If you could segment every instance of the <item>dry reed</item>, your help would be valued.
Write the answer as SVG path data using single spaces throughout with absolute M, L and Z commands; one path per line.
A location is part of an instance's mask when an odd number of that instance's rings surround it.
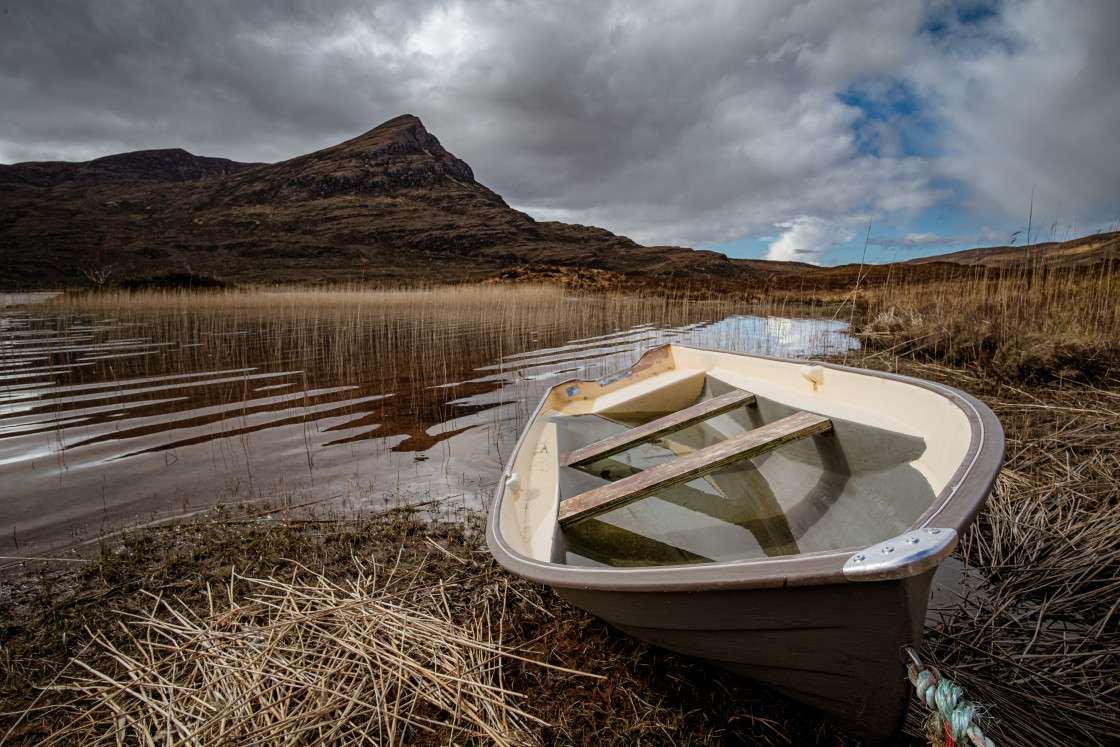
M 745 300 L 723 297 L 700 301 L 668 293 L 658 295 L 582 294 L 547 285 L 467 285 L 401 289 L 300 289 L 200 292 L 173 290 L 71 294 L 56 298 L 38 310 L 115 321 L 105 340 L 144 333 L 155 344 L 171 344 L 174 356 L 137 358 L 135 376 L 260 364 L 262 360 L 306 372 L 309 387 L 335 381 L 416 380 L 425 385 L 445 384 L 475 367 L 490 364 L 511 353 L 563 344 L 572 339 L 596 336 L 644 324 L 665 328 L 718 320 L 735 313 L 758 313 L 759 308 Z M 92 367 L 88 376 L 102 375 Z
M 291 579 L 234 577 L 223 592 L 207 592 L 208 615 L 160 598 L 151 612 L 135 617 L 127 628 L 131 646 L 116 645 L 101 633 L 92 634 L 94 643 L 117 664 L 115 672 L 102 671 L 78 659 L 75 665 L 85 671 L 61 686 L 77 694 L 68 707 L 78 712 L 72 723 L 52 735 L 46 743 L 213 745 L 224 744 L 407 744 L 418 731 L 441 736 L 442 741 L 479 740 L 497 745 L 538 744 L 533 731 L 545 723 L 514 703 L 523 697 L 503 687 L 502 668 L 506 660 L 548 667 L 500 644 L 508 582 L 499 579 L 477 596 L 468 621 L 457 623 L 442 582 L 416 584 L 419 579 L 393 579 L 395 568 L 363 567 L 358 560 L 358 573 L 352 581 L 342 584 L 299 567 Z M 238 580 L 249 589 L 240 602 L 233 590 Z
M 57 732 L 67 727 L 70 743 L 84 743 L 80 725 L 103 736 L 117 732 L 114 712 L 106 707 L 84 716 L 92 700 L 79 689 L 45 689 L 72 672 L 74 656 L 123 683 L 129 679 L 113 652 L 146 664 L 152 601 L 138 586 L 175 594 L 174 609 L 196 628 L 231 610 L 230 602 L 208 590 L 232 586 L 238 606 L 258 615 L 249 597 L 284 597 L 285 590 L 257 586 L 255 579 L 277 579 L 277 569 L 294 567 L 282 558 L 299 557 L 304 565 L 348 592 L 352 587 L 338 580 L 356 575 L 354 557 L 377 558 L 378 567 L 398 570 L 380 574 L 379 593 L 410 609 L 415 599 L 433 616 L 458 621 L 460 628 L 477 631 L 475 620 L 490 610 L 489 631 L 472 636 L 480 642 L 504 643 L 507 654 L 492 661 L 503 669 L 495 681 L 506 691 L 525 693 L 526 699 L 505 696 L 513 705 L 552 725 L 528 722 L 545 744 L 647 745 L 816 744 L 837 747 L 842 744 L 821 718 L 748 681 L 639 642 L 563 602 L 546 589 L 501 571 L 481 546 L 481 517 L 472 512 L 449 515 L 438 501 L 421 511 L 401 509 L 363 519 L 289 520 L 281 524 L 264 523 L 238 512 L 223 512 L 212 520 L 145 529 L 108 548 L 85 573 L 68 566 L 37 581 L 44 585 L 18 607 L 0 607 L 0 700 L 0 745 L 68 741 Z M 435 733 L 410 727 L 407 745 L 484 744 L 493 740 L 442 727 Z M 280 586 L 313 587 L 321 580 L 297 568 L 299 583 L 267 581 Z M 155 613 L 170 627 L 184 628 L 163 605 Z M 228 654 L 256 655 L 252 645 L 228 646 Z M 83 623 L 110 644 L 92 645 Z M 564 667 L 533 666 L 521 654 Z M 572 669 L 596 672 L 602 679 L 571 675 Z M 134 621 L 126 628 L 117 621 L 131 612 Z M 230 563 L 248 572 L 231 578 Z M 124 743 L 142 743 L 132 731 Z M 181 642 L 151 638 L 169 647 Z M 175 681 L 182 682 L 188 669 L 182 667 Z M 443 580 L 437 595 L 431 579 Z M 316 743 L 310 732 L 301 743 Z M 247 668 L 263 666 L 250 659 Z
M 1009 382 L 1040 383 L 1052 380 L 1092 381 L 1120 366 L 1120 267 L 1108 266 L 1051 271 L 947 269 L 942 279 L 925 282 L 887 280 L 860 292 L 859 299 L 866 321 L 859 327 L 862 340 L 873 349 L 893 356 L 953 365 L 976 365 L 985 373 Z
M 986 732 L 1000 744 L 1107 745 L 1120 740 L 1120 541 L 1120 464 L 1115 437 L 1120 428 L 1120 268 L 1107 263 L 1098 267 L 1052 271 L 947 269 L 945 278 L 925 283 L 887 282 L 866 291 L 861 364 L 943 381 L 978 395 L 992 407 L 1003 424 L 1008 444 L 1006 462 L 992 494 L 957 550 L 974 576 L 958 605 L 942 613 L 942 624 L 926 631 L 927 658 L 964 686 L 969 697 L 988 706 Z M 914 736 L 922 735 L 916 708 L 907 729 Z

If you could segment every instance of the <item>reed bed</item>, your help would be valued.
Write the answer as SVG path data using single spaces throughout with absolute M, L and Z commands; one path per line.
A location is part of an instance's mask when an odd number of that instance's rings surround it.
M 389 744 L 387 718 L 379 709 L 374 683 L 366 682 L 360 704 L 345 687 L 362 667 L 391 679 L 409 671 L 386 668 L 406 654 L 427 669 L 395 685 L 464 698 L 464 679 L 477 683 L 477 711 L 507 743 L 518 723 L 542 744 L 609 745 L 841 744 L 821 718 L 748 681 L 641 643 L 561 601 L 547 590 L 501 571 L 483 547 L 481 517 L 474 512 L 456 513 L 436 503 L 363 518 L 297 519 L 295 511 L 282 523 L 262 523 L 260 516 L 231 508 L 187 524 L 142 529 L 110 545 L 85 568 L 70 565 L 39 577 L 20 604 L 0 608 L 0 745 L 116 743 L 133 744 L 189 744 L 165 729 L 171 697 L 195 726 L 224 712 L 228 730 L 237 718 L 244 729 L 258 728 L 259 738 L 196 741 L 208 744 L 316 744 L 336 726 L 355 743 Z M 415 710 L 393 710 L 406 745 L 503 744 L 467 718 L 417 696 Z M 282 715 L 305 732 L 272 725 L 283 694 L 294 694 Z M 388 634 L 374 623 L 385 616 L 410 629 Z M 265 674 L 272 678 L 272 690 L 249 678 Z M 425 639 L 437 639 L 420 650 L 407 644 Z M 161 589 L 157 603 L 143 589 Z M 342 694 L 316 691 L 316 682 Z M 337 710 L 321 710 L 333 696 Z M 447 680 L 441 691 L 431 678 Z M 231 574 L 230 564 L 249 570 Z M 299 556 L 301 566 L 282 559 Z
M 407 381 L 426 387 L 457 381 L 464 373 L 525 350 L 563 345 L 571 339 L 597 336 L 643 324 L 669 328 L 724 318 L 732 314 L 778 312 L 729 295 L 699 301 L 680 293 L 634 295 L 572 292 L 556 285 L 443 285 L 401 289 L 326 289 L 232 290 L 205 292 L 178 290 L 113 291 L 63 295 L 36 309 L 61 315 L 82 316 L 95 325 L 99 319 L 114 320 L 108 338 L 144 335 L 157 344 L 173 344 L 172 355 L 115 361 L 118 370 L 134 365 L 129 375 L 148 376 L 260 364 L 261 360 L 304 372 L 309 387 L 326 386 L 341 380 L 387 382 L 383 388 L 394 392 L 396 382 Z M 82 373 L 92 378 L 105 375 L 97 366 Z
M 319 403 L 344 386 L 354 398 L 381 398 L 353 411 L 368 416 L 369 424 L 382 423 L 380 435 L 392 435 L 387 423 L 400 432 L 424 431 L 463 414 L 449 388 L 479 378 L 478 369 L 493 370 L 500 378 L 503 358 L 528 351 L 560 347 L 575 339 L 593 338 L 643 325 L 659 328 L 675 328 L 762 309 L 748 301 L 725 297 L 698 301 L 674 292 L 640 295 L 573 292 L 557 285 L 488 285 L 374 289 L 363 288 L 193 291 L 177 290 L 112 291 L 63 295 L 35 309 L 39 325 L 57 323 L 59 339 L 82 325 L 92 328 L 106 346 L 120 338 L 138 350 L 147 345 L 159 353 L 108 358 L 69 369 L 69 382 L 77 384 L 230 371 L 288 372 L 306 393 L 310 406 Z M 251 414 L 258 405 L 245 403 L 247 382 L 243 376 L 226 376 L 226 383 L 211 385 L 206 394 L 210 406 L 230 405 Z M 73 355 L 60 343 L 51 365 L 64 369 Z
M 1120 267 L 1108 263 L 1097 267 L 1053 270 L 1010 270 L 962 268 L 945 269 L 943 278 L 922 282 L 887 279 L 855 293 L 864 322 L 855 324 L 865 345 L 893 356 L 959 366 L 975 365 L 986 374 L 1008 382 L 1035 383 L 1057 380 L 1091 382 L 1120 366 Z
M 941 381 L 978 395 L 998 414 L 1007 438 L 1007 459 L 992 494 L 957 551 L 971 573 L 958 604 L 941 614 L 941 624 L 926 630 L 925 656 L 965 688 L 968 697 L 987 706 L 985 732 L 1000 744 L 1107 745 L 1120 740 L 1120 534 L 1120 457 L 1115 438 L 1120 426 L 1120 268 L 1108 263 L 1092 268 L 1047 271 L 946 269 L 944 277 L 927 282 L 883 282 L 860 293 L 862 349 L 854 354 L 856 363 Z M 907 733 L 921 737 L 924 708 L 913 708 Z

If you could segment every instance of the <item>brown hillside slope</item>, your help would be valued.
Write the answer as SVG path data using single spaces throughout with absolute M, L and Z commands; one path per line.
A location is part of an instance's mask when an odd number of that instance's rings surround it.
M 1063 242 L 1048 242 L 1019 247 L 1005 246 L 972 249 L 946 254 L 909 260 L 906 264 L 919 264 L 945 262 L 967 265 L 979 265 L 993 268 L 1046 269 L 1086 266 L 1120 259 L 1120 231 L 1091 235 Z
M 488 275 L 504 267 L 533 263 L 588 266 L 626 274 L 704 278 L 769 277 L 808 268 L 801 264 L 731 259 L 719 253 L 670 247 L 645 247 L 599 228 L 533 220 L 474 179 L 471 167 L 444 149 L 415 116 L 403 115 L 345 143 L 279 163 L 260 165 L 197 157 L 182 150 L 129 153 L 81 164 L 34 163 L 0 166 L 0 286 L 27 287 L 83 283 L 90 276 L 127 279 L 185 270 L 243 282 L 405 279 L 453 280 Z

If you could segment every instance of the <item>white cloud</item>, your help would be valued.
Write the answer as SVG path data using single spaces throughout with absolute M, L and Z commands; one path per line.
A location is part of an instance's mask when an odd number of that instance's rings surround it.
M 778 228 L 786 229 L 778 236 L 770 241 L 766 259 L 781 261 L 793 261 L 819 264 L 823 256 L 842 244 L 852 240 L 857 235 L 851 226 L 851 221 L 830 221 L 810 216 L 798 216 L 797 218 L 776 224 Z
M 1120 48 L 1115 41 L 1120 26 L 1120 4 L 1109 2 L 1059 2 L 1055 0 L 1032 0 L 1001 5 L 1002 15 L 990 19 L 980 40 L 923 60 L 907 72 L 933 100 L 943 124 L 942 146 L 946 154 L 936 164 L 942 173 L 969 186 L 981 210 L 996 211 L 1001 217 L 1022 219 L 1024 228 L 1033 204 L 1035 218 L 1046 220 L 1098 216 L 1115 209 L 1120 195 L 1120 160 L 1114 156 L 1116 132 L 1120 129 L 1120 89 L 1114 81 L 1120 66 Z

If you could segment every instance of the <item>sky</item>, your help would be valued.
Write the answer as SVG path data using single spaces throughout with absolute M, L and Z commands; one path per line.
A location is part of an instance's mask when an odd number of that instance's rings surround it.
M 1120 228 L 1120 6 L 1115 0 L 1007 0 L 1003 2 L 946 2 L 939 0 L 548 0 L 308 0 L 0 0 L 0 163 L 53 160 L 82 161 L 120 152 L 167 147 L 248 162 L 284 160 L 348 140 L 399 114 L 410 113 L 512 206 L 536 218 L 600 226 L 644 244 L 711 248 L 733 256 L 835 264 L 895 261 L 982 246 L 1061 240 Z

